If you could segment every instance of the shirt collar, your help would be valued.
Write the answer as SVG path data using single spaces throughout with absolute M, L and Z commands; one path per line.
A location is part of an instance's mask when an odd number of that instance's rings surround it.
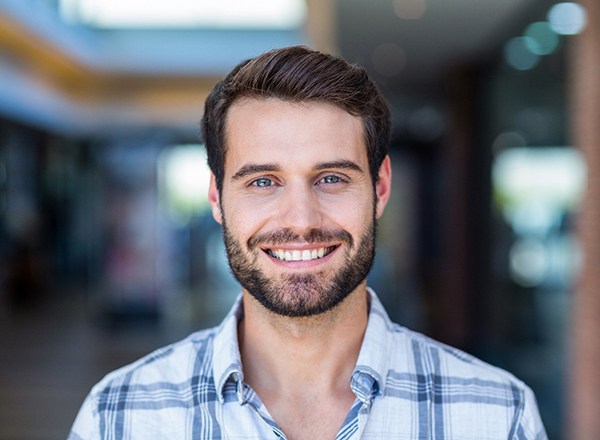
M 353 372 L 351 380 L 351 388 L 357 397 L 366 404 L 370 404 L 373 398 L 384 389 L 388 366 L 387 361 L 387 355 L 390 351 L 388 346 L 389 342 L 388 334 L 391 322 L 383 306 L 374 291 L 368 288 L 370 304 L 368 322 L 356 366 Z M 224 389 L 229 380 L 234 382 L 239 400 L 243 402 L 243 373 L 237 335 L 237 326 L 239 321 L 243 316 L 243 307 L 241 294 L 237 299 L 232 308 L 217 330 L 214 341 L 213 358 L 213 367 L 214 381 L 218 398 L 222 404 L 224 400 Z
M 242 398 L 241 394 L 243 391 L 243 373 L 239 348 L 237 331 L 238 323 L 243 316 L 243 307 L 241 294 L 239 295 L 230 311 L 218 328 L 214 339 L 213 356 L 213 369 L 214 381 L 218 399 L 222 404 L 224 401 L 224 387 L 231 379 L 235 384 L 239 400 Z
M 367 404 L 371 403 L 373 398 L 383 392 L 387 375 L 388 365 L 388 356 L 390 352 L 389 341 L 389 330 L 392 324 L 383 306 L 374 291 L 368 287 L 370 303 L 368 322 L 356 366 L 351 379 L 351 388 L 360 400 Z

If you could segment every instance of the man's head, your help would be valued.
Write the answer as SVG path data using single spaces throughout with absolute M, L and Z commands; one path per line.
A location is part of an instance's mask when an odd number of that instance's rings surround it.
M 291 48 L 270 52 L 240 65 L 221 83 L 217 85 L 207 101 L 203 127 L 212 173 L 209 197 L 215 219 L 222 223 L 227 253 L 232 271 L 244 289 L 266 308 L 280 315 L 295 317 L 310 316 L 331 310 L 364 283 L 374 257 L 376 220 L 382 213 L 390 193 L 391 172 L 387 150 L 389 135 L 389 113 L 385 103 L 363 69 L 351 65 L 340 59 L 302 48 Z
M 223 174 L 227 153 L 226 124 L 229 110 L 232 104 L 242 98 L 255 98 L 260 99 L 273 98 L 293 102 L 317 102 L 328 103 L 340 108 L 362 120 L 371 178 L 376 181 L 381 163 L 387 154 L 390 137 L 391 126 L 389 110 L 381 94 L 363 67 L 350 64 L 343 59 L 302 47 L 297 46 L 273 50 L 241 63 L 216 85 L 206 100 L 204 113 L 201 125 L 203 138 L 207 150 L 209 166 L 215 177 L 218 189 L 222 190 Z

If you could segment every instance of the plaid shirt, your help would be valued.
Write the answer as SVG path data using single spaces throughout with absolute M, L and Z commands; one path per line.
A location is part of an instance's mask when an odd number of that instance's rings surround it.
M 368 325 L 350 386 L 357 398 L 335 439 L 446 439 L 469 440 L 496 439 L 547 439 L 533 394 L 528 387 L 508 373 L 477 360 L 471 356 L 392 323 L 376 295 L 370 290 L 371 300 Z M 170 345 L 110 374 L 95 386 L 85 401 L 75 421 L 69 440 L 122 439 L 282 439 L 286 437 L 259 398 L 244 381 L 237 339 L 237 323 L 243 312 L 240 299 L 219 327 L 195 333 L 180 342 Z

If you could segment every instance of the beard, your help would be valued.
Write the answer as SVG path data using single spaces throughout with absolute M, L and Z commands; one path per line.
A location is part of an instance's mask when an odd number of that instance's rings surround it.
M 330 231 L 319 229 L 313 229 L 303 236 L 286 229 L 252 236 L 244 246 L 229 230 L 223 214 L 223 231 L 226 250 L 231 271 L 243 288 L 247 291 L 267 309 L 279 315 L 290 317 L 307 317 L 321 314 L 335 308 L 363 282 L 372 266 L 375 254 L 376 219 L 373 212 L 371 220 L 367 225 L 359 241 L 355 243 L 350 233 L 344 230 Z M 261 270 L 257 263 L 259 252 L 263 252 L 261 245 L 285 247 L 283 245 L 294 242 L 316 243 L 341 242 L 346 245 L 345 257 L 342 266 L 335 270 L 331 269 L 306 273 L 285 273 L 270 277 Z

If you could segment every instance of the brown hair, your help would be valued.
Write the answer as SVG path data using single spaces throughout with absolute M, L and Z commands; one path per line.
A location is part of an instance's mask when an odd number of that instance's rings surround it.
M 270 51 L 241 63 L 216 85 L 209 95 L 205 103 L 205 110 L 201 123 L 202 136 L 206 147 L 209 167 L 215 176 L 218 190 L 222 191 L 226 150 L 225 139 L 225 128 L 228 109 L 237 100 L 244 97 L 254 97 L 259 99 L 272 98 L 295 102 L 310 101 L 325 102 L 338 106 L 349 113 L 362 119 L 364 128 L 370 172 L 373 183 L 377 180 L 381 163 L 387 154 L 391 131 L 390 113 L 386 103 L 378 89 L 362 66 L 350 64 L 341 58 L 318 52 L 302 46 L 295 46 Z

